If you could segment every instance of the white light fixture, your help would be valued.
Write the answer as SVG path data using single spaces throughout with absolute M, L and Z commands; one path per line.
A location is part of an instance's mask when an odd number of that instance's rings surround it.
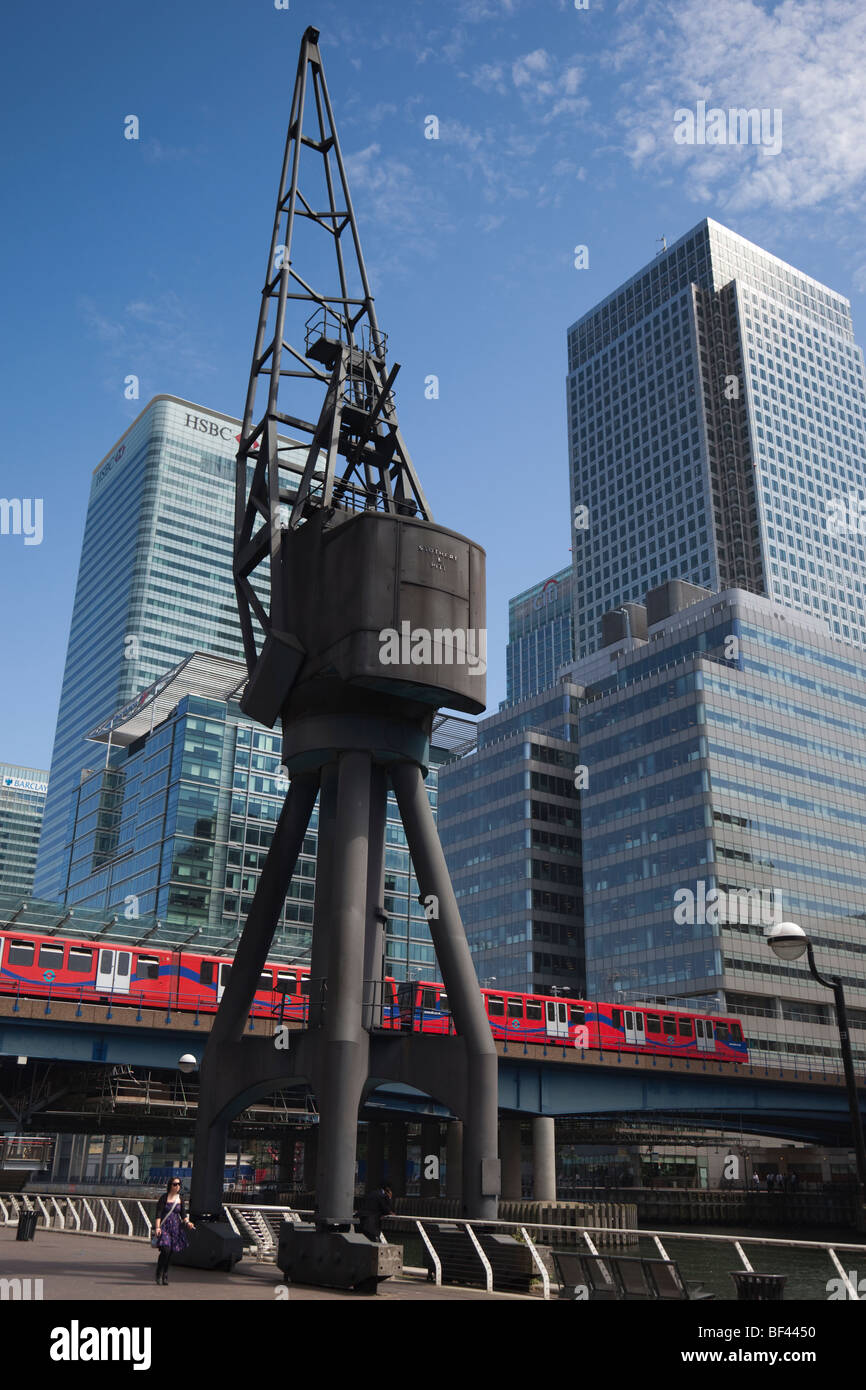
M 178 1067 L 184 1073 L 189 1073 L 197 1069 L 198 1064 L 194 1055 L 186 1053 L 182 1055 L 178 1060 Z
M 768 943 L 779 958 L 785 960 L 794 960 L 799 958 L 806 952 L 808 943 L 806 934 L 800 926 L 792 922 L 784 922 L 774 926 L 767 934 Z

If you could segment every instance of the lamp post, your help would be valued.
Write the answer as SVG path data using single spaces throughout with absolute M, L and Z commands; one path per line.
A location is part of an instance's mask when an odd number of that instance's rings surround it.
M 839 977 L 823 977 L 816 967 L 811 941 L 801 927 L 791 921 L 775 925 L 768 933 L 768 942 L 775 953 L 781 960 L 796 960 L 806 953 L 811 974 L 816 981 L 833 991 L 843 1062 L 851 1121 L 857 1173 L 861 1221 L 866 1211 L 866 1150 L 850 1041 L 843 985 Z

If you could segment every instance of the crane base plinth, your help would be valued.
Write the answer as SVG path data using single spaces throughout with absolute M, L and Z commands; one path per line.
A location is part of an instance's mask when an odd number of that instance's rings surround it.
M 287 1280 L 301 1284 L 324 1287 L 375 1291 L 376 1283 L 401 1273 L 403 1264 L 402 1246 L 374 1242 L 364 1235 L 353 1231 L 322 1231 L 311 1225 L 285 1222 L 281 1228 L 276 1263 Z
M 188 1231 L 188 1247 L 172 1257 L 172 1264 L 202 1269 L 213 1269 L 228 1272 L 243 1257 L 243 1243 L 241 1237 L 234 1232 L 228 1222 L 223 1221 L 205 1222 L 197 1219 L 194 1230 Z

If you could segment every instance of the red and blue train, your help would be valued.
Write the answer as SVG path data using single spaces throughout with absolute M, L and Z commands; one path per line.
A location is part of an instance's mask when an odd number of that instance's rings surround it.
M 0 932 L 0 993 L 88 1002 L 133 1003 L 145 1008 L 215 1012 L 231 972 L 231 960 L 215 954 L 65 937 L 7 929 Z M 614 1004 L 485 988 L 481 991 L 496 1040 L 709 1059 L 735 1063 L 748 1062 L 748 1044 L 740 1021 L 734 1018 L 646 1004 Z M 401 983 L 386 977 L 381 1005 L 381 1026 L 444 1034 L 455 1031 L 444 984 L 432 981 Z M 296 965 L 266 964 L 251 1009 L 253 1016 L 303 1022 L 308 1017 L 311 986 L 309 967 Z

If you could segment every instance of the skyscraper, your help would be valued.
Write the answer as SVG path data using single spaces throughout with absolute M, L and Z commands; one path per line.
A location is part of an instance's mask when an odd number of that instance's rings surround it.
M 831 635 L 825 622 L 737 589 L 713 595 L 681 584 L 667 584 L 647 595 L 642 636 L 610 632 L 609 648 L 574 665 L 567 678 L 584 692 L 578 722 L 580 758 L 589 775 L 580 799 L 587 983 L 588 995 L 604 999 L 715 996 L 722 1008 L 744 1017 L 754 1057 L 811 1067 L 839 1057 L 838 1033 L 826 989 L 814 982 L 804 961 L 779 962 L 765 941 L 768 928 L 786 919 L 802 925 L 813 942 L 820 969 L 844 980 L 854 1055 L 859 1067 L 866 1058 L 866 944 L 863 931 L 866 841 L 866 794 L 860 770 L 866 765 L 866 653 Z
M 11 894 L 25 897 L 32 893 L 37 850 L 48 783 L 48 773 L 43 770 L 4 763 L 0 763 L 0 894 Z
M 507 704 L 522 701 L 553 685 L 558 669 L 573 660 L 573 594 L 572 569 L 568 567 L 509 600 L 509 642 L 506 650 Z
M 149 403 L 93 472 L 55 736 L 50 782 L 36 872 L 36 892 L 46 897 L 62 896 L 68 877 L 69 814 L 83 772 L 96 766 L 94 747 L 83 739 L 109 711 L 124 707 L 164 672 L 198 649 L 239 661 L 243 655 L 232 576 L 233 513 L 238 420 L 162 394 Z
M 439 774 L 439 823 L 441 840 L 479 979 L 499 989 L 549 993 L 552 986 L 565 986 L 579 996 L 585 983 L 578 794 L 575 783 L 576 739 L 581 688 L 563 682 L 543 693 L 506 707 L 477 725 L 477 747 L 443 766 Z
M 575 323 L 567 332 L 571 492 L 574 515 L 575 656 L 585 656 L 597 645 L 601 615 L 676 577 L 716 591 L 737 587 L 826 619 L 834 636 L 866 646 L 866 385 L 862 351 L 855 343 L 848 300 L 711 219 L 705 219 Z

